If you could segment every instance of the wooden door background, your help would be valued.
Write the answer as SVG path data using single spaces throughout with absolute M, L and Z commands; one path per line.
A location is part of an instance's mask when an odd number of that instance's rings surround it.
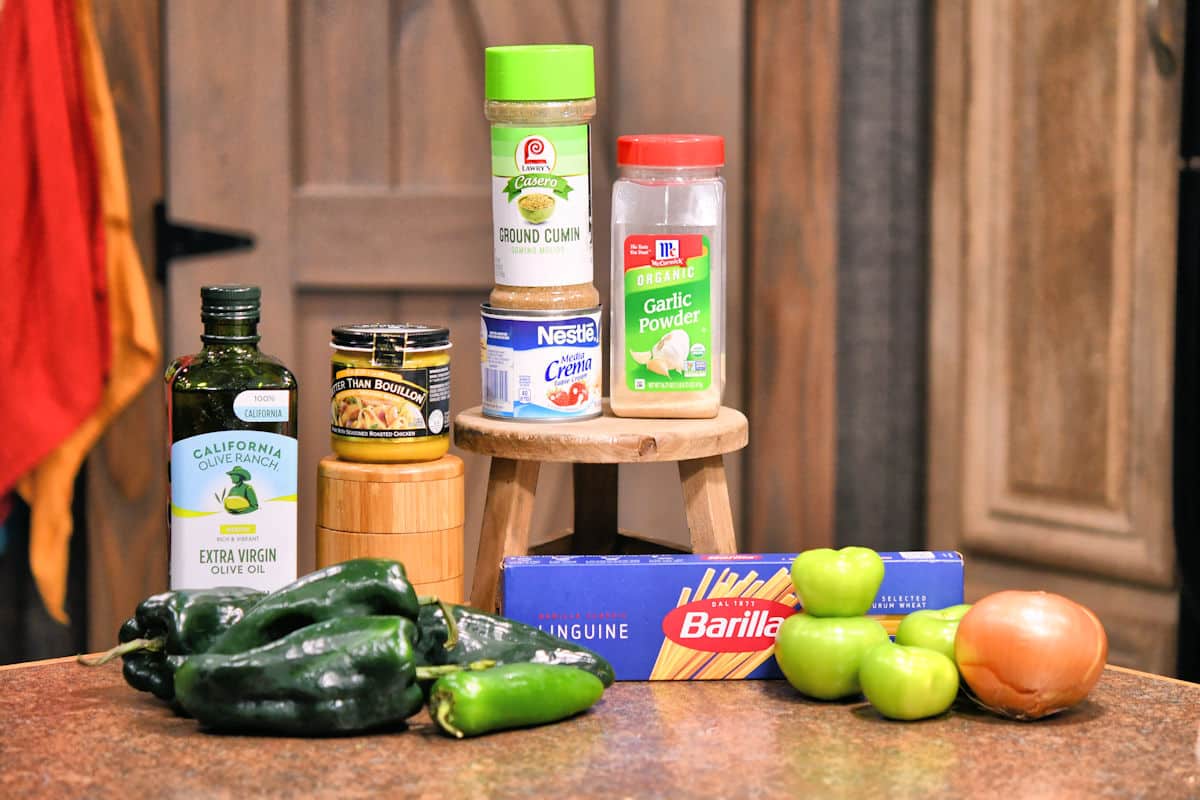
M 168 282 L 168 350 L 190 352 L 199 344 L 198 291 L 204 282 L 255 282 L 263 285 L 263 347 L 296 370 L 300 384 L 301 497 L 300 569 L 312 567 L 316 462 L 328 452 L 328 333 L 335 324 L 360 321 L 448 323 L 455 346 L 452 373 L 452 413 L 480 402 L 478 360 L 479 307 L 492 283 L 487 123 L 483 116 L 483 48 L 494 43 L 579 41 L 595 45 L 599 112 L 593 135 L 595 276 L 607 305 L 609 208 L 616 135 L 629 132 L 696 131 L 719 133 L 727 139 L 729 198 L 729 403 L 740 405 L 742 380 L 741 205 L 743 201 L 744 16 L 743 2 L 666 0 L 602 3 L 574 0 L 538 6 L 507 0 L 365 0 L 346 2 L 264 0 L 253 2 L 169 2 L 165 8 L 166 196 L 173 217 L 252 231 L 259 241 L 252 253 L 177 262 Z M 672 464 L 622 469 L 620 499 L 620 526 L 682 543 L 687 541 L 679 480 Z M 534 522 L 535 541 L 571 523 L 570 470 L 560 467 L 542 470 Z M 486 478 L 486 459 L 460 453 L 467 462 L 468 493 L 466 586 L 470 583 Z M 735 503 L 740 496 L 737 457 L 730 459 Z
M 967 551 L 969 599 L 999 588 L 1044 588 L 1066 594 L 1094 608 L 1109 631 L 1111 661 L 1163 673 L 1174 671 L 1174 628 L 1178 609 L 1171 509 L 1171 449 L 1180 71 L 1165 75 L 1154 62 L 1144 5 L 1133 0 L 1060 3 L 1008 0 L 987 5 L 944 2 L 937 5 L 931 348 L 929 514 L 931 544 Z M 1181 54 L 1183 3 L 1163 3 L 1156 30 Z

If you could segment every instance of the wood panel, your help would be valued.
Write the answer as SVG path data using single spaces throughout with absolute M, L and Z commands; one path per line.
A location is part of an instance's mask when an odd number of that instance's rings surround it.
M 1136 4 L 1094 3 L 1082 17 L 1078 6 L 1010 3 L 1001 14 L 968 15 L 969 63 L 990 65 L 970 72 L 969 96 L 988 99 L 968 106 L 967 201 L 965 269 L 965 541 L 984 550 L 1166 586 L 1174 580 L 1170 507 L 1170 414 L 1174 254 L 1174 148 L 1178 127 L 1177 91 L 1153 69 Z M 1079 125 L 1070 138 L 1060 135 L 1064 112 Z
M 881 550 L 919 550 L 924 544 L 926 345 L 928 277 L 928 177 L 930 40 L 928 4 L 921 0 L 895 0 L 887 3 L 850 3 L 842 5 L 838 152 L 837 423 L 836 542 L 865 545 Z
M 746 547 L 753 551 L 803 549 L 833 542 L 836 425 L 835 314 L 837 303 L 837 104 L 839 81 L 839 3 L 816 0 L 754 4 L 750 22 L 750 163 L 748 201 L 750 247 L 747 265 L 748 393 L 746 405 L 752 425 L 746 482 L 754 488 L 754 502 L 748 506 Z
M 89 646 L 94 650 L 109 647 L 118 627 L 142 598 L 167 587 L 166 472 L 163 457 L 167 446 L 162 384 L 154 379 L 115 420 L 89 456 L 86 481 L 88 590 L 87 621 Z M 116 112 L 128 182 L 135 241 L 147 276 L 157 323 L 162 331 L 162 292 L 154 274 L 153 207 L 163 190 L 161 94 L 160 4 L 155 0 L 120 0 L 92 4 Z
M 1009 0 L 978 14 L 979 6 L 943 1 L 936 8 L 930 348 L 928 536 L 933 547 L 964 549 L 969 557 L 968 584 L 972 596 L 1006 586 L 1055 589 L 1095 608 L 1110 631 L 1113 661 L 1172 672 L 1177 609 L 1171 504 L 1171 421 L 1179 80 L 1157 71 L 1147 40 L 1142 6 L 1136 2 L 1055 4 Z M 1178 42 L 1183 6 L 1164 3 L 1162 24 L 1168 38 Z

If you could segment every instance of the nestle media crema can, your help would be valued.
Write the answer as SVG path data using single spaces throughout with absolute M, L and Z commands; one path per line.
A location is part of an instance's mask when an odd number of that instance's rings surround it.
M 510 310 L 483 304 L 481 308 L 481 353 L 484 415 L 497 418 L 533 422 L 554 422 L 580 420 L 599 416 L 602 412 L 602 388 L 600 307 L 568 311 Z

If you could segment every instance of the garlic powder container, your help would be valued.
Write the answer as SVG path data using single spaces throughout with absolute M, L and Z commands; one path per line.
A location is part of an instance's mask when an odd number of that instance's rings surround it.
M 724 142 L 721 136 L 683 135 L 640 135 L 619 137 L 617 158 L 620 175 L 614 185 L 612 210 L 611 407 L 614 414 L 626 417 L 707 418 L 716 417 L 722 401 L 725 366 L 725 184 L 719 172 L 724 163 Z

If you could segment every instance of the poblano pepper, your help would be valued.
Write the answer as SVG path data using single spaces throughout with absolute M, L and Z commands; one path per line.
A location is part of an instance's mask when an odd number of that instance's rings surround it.
M 418 597 L 401 563 L 393 560 L 364 558 L 339 563 L 309 574 L 267 596 L 214 642 L 207 652 L 215 654 L 234 654 L 265 645 L 312 624 L 338 618 L 374 615 L 397 615 L 416 622 L 421 605 L 443 602 L 434 597 Z M 452 648 L 457 637 L 456 628 L 451 628 L 443 646 Z
M 216 638 L 241 619 L 247 610 L 265 596 L 263 592 L 243 587 L 223 587 L 210 589 L 170 591 L 150 596 L 138 605 L 133 616 L 121 626 L 118 636 L 120 644 L 98 657 L 81 656 L 79 661 L 90 666 L 99 666 L 119 656 L 123 659 L 123 676 L 132 687 L 169 701 L 174 697 L 173 675 L 185 656 L 206 651 Z
M 421 660 L 431 664 L 467 664 L 482 659 L 493 660 L 500 665 L 525 662 L 574 666 L 594 674 L 606 688 L 613 683 L 614 673 L 611 664 L 597 653 L 587 648 L 551 635 L 534 627 L 503 617 L 456 604 L 448 604 L 457 623 L 458 639 L 454 649 L 448 651 L 442 646 L 448 634 L 446 614 L 440 606 L 421 607 L 419 617 L 420 636 L 418 643 Z
M 412 641 L 418 633 L 414 621 L 400 616 L 359 616 L 327 620 L 301 628 L 267 645 L 231 655 L 208 653 L 189 657 L 175 675 L 176 696 L 184 709 L 211 730 L 255 732 L 311 736 L 342 734 L 398 725 L 421 709 L 424 698 L 417 681 L 431 679 L 462 667 L 417 667 Z

